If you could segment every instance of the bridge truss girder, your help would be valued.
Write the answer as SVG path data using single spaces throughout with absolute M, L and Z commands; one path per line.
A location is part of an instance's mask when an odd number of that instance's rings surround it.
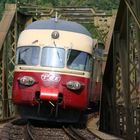
M 91 8 L 87 8 L 83 7 L 79 8 L 80 7 L 66 7 L 46 8 L 45 6 L 45 9 L 41 7 L 30 5 L 24 4 L 26 5 L 17 4 L 19 5 L 11 4 L 7 4 L 5 8 L 5 13 L 4 11 L 3 17 L 0 23 L 0 120 L 6 119 L 10 117 L 15 115 L 14 112 L 14 107 L 11 101 L 12 82 L 15 62 L 15 55 L 17 39 L 21 31 L 30 23 L 38 19 L 45 19 L 56 16 L 55 15 L 56 11 L 58 12 L 58 17 L 62 19 L 75 21 L 86 24 L 92 24 L 93 26 L 94 18 L 94 17 L 109 18 L 107 17 L 111 18 L 112 15 L 98 14 Z M 108 26 L 107 29 L 109 28 Z
M 13 117 L 14 115 L 14 107 L 11 101 L 12 82 L 13 77 L 13 73 L 15 62 L 15 54 L 17 37 L 17 33 L 16 14 L 16 6 L 14 5 L 6 5 L 6 9 L 4 13 L 3 17 L 0 24 L 0 46 L 0 120 L 2 120 L 6 118 Z
M 102 101 L 101 110 L 100 129 L 107 132 L 123 137 L 129 140 L 140 139 L 140 82 L 140 25 L 140 8 L 139 10 L 140 0 L 121 0 L 116 21 L 113 35 L 111 45 L 109 51 L 107 62 L 104 75 L 103 82 Z

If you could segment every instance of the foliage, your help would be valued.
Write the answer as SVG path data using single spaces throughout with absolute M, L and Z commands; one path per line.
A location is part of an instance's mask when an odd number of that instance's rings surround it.
M 29 3 L 41 5 L 45 5 L 58 6 L 85 6 L 96 7 L 98 9 L 106 10 L 117 9 L 119 2 L 119 0 L 1 0 L 0 4 L 1 3 L 14 3 L 18 2 L 25 3 L 23 2 Z

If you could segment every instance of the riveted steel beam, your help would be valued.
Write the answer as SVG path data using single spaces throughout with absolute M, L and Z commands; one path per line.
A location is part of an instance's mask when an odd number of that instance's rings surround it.
M 4 13 L 3 17 L 0 23 L 0 62 L 0 101 L 0 120 L 8 118 L 14 115 L 14 109 L 13 105 L 11 101 L 11 95 L 12 83 L 13 73 L 15 62 L 15 51 L 17 38 L 16 33 L 17 35 L 16 12 L 16 5 L 12 4 L 14 5 L 6 5 L 6 9 Z
M 131 140 L 140 139 L 140 124 L 139 126 L 140 118 L 140 62 L 140 49 L 139 45 L 140 41 L 140 30 L 139 26 L 140 14 L 140 10 L 138 5 L 140 5 L 140 0 L 122 0 L 118 11 L 117 18 L 115 24 L 114 31 L 112 39 L 108 56 L 107 64 L 105 70 L 103 82 L 103 91 L 102 95 L 104 96 L 101 98 L 106 100 L 102 102 L 102 108 L 101 110 L 102 118 L 107 118 L 101 120 L 101 125 L 100 129 L 123 137 L 126 139 Z M 108 113 L 104 108 L 109 109 Z M 116 115 L 114 119 L 113 113 Z M 114 120 L 113 124 L 110 120 Z M 107 81 L 112 81 L 111 84 Z M 108 124 L 109 126 L 104 125 Z M 114 97 L 112 100 L 112 96 Z

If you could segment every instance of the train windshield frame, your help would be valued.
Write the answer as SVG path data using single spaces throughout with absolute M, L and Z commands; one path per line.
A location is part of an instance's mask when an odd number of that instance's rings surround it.
M 92 70 L 93 60 L 90 54 L 87 53 L 82 51 L 71 49 L 69 49 L 67 55 L 67 68 L 75 70 L 86 71 L 90 71 Z
M 40 65 L 43 66 L 57 68 L 64 68 L 65 66 L 65 50 L 64 48 L 52 47 L 47 47 L 49 46 L 45 47 L 42 48 L 41 61 Z M 49 59 L 52 58 L 54 59 Z
M 63 68 L 67 67 L 69 69 L 83 71 L 88 71 L 88 72 L 92 71 L 93 61 L 92 56 L 88 53 L 83 51 L 72 49 L 67 49 L 55 47 L 47 46 L 41 48 L 40 46 L 22 46 L 17 48 L 16 59 L 16 64 L 21 65 L 33 66 L 37 65 L 45 67 L 59 68 Z
M 38 65 L 39 64 L 39 60 L 40 48 L 39 46 L 22 46 L 17 48 L 16 59 L 16 64 L 23 65 Z

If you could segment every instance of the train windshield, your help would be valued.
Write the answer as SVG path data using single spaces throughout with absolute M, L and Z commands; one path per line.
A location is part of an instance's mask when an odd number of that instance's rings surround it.
M 92 59 L 90 55 L 88 53 L 76 50 L 72 50 L 70 49 L 68 50 L 67 61 L 67 67 L 71 69 L 78 70 L 87 71 L 91 71 L 92 67 Z
M 65 50 L 61 48 L 46 47 L 45 46 L 42 50 L 41 65 L 42 66 L 52 67 L 59 68 L 63 68 L 65 65 Z
M 16 60 L 16 64 L 29 65 L 38 65 L 39 63 L 39 57 L 40 47 L 34 46 L 22 46 L 24 47 L 20 47 L 17 49 Z

